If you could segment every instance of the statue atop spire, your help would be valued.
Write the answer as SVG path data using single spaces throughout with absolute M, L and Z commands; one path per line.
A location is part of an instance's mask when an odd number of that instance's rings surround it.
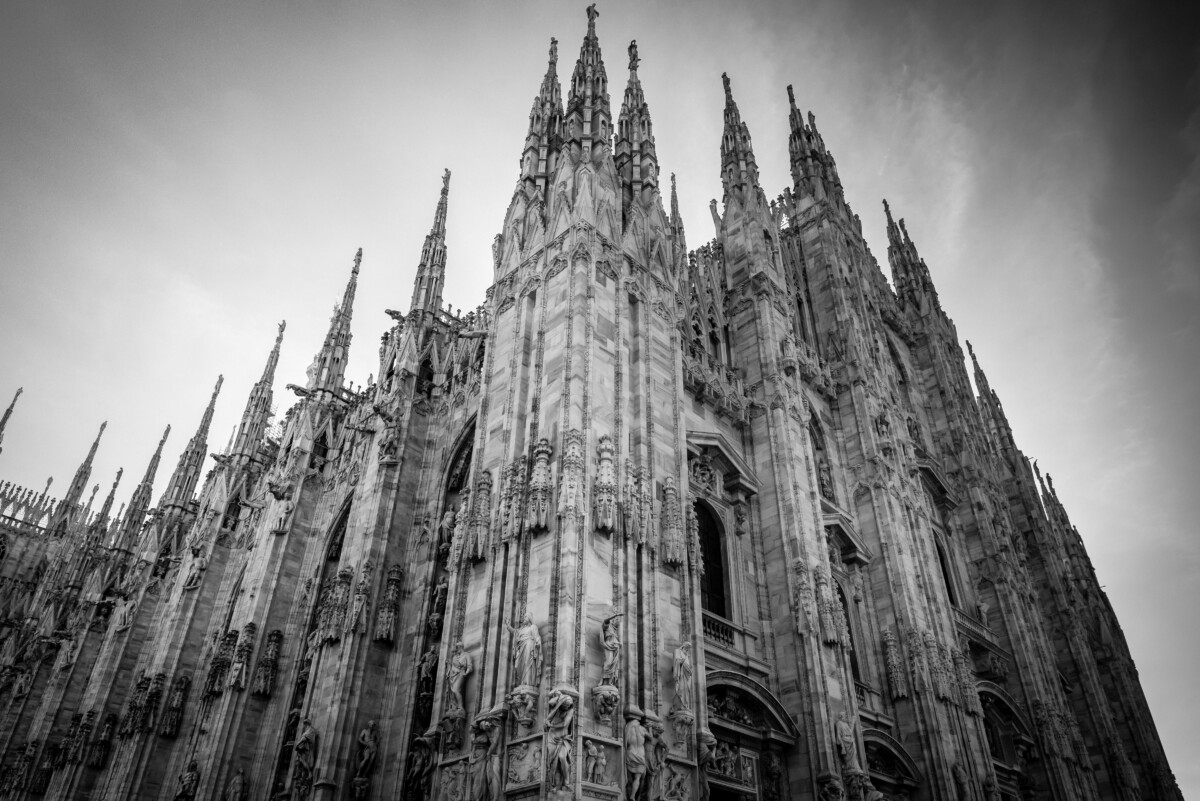
M 356 253 L 350 278 L 347 284 L 341 303 L 335 306 L 329 329 L 322 347 L 307 370 L 309 391 L 327 391 L 335 394 L 341 391 L 351 338 L 351 321 L 359 271 L 362 258 L 362 249 L 359 248 Z
M 631 72 L 636 71 L 640 61 L 636 40 L 631 40 L 628 50 L 629 60 L 628 68 Z
M 558 58 L 558 40 L 551 36 L 549 52 L 549 64 L 553 66 L 557 64 Z
M 443 288 L 445 281 L 446 247 L 445 241 L 449 186 L 451 174 L 450 169 L 444 169 L 443 181 L 432 227 L 424 242 L 414 284 L 414 290 L 409 313 L 423 311 L 436 313 L 441 309 Z
M 23 387 L 19 387 L 14 395 L 12 400 L 0 420 L 0 443 L 2 443 L 4 431 L 7 423 L 12 414 L 14 408 L 18 398 L 23 392 Z M 0 448 L 1 453 L 3 448 Z

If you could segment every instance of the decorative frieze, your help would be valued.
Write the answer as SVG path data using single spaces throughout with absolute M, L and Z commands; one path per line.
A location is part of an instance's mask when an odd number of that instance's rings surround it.
M 256 695 L 263 697 L 270 697 L 273 692 L 278 673 L 280 653 L 283 636 L 283 632 L 276 628 L 268 634 L 267 641 L 263 652 L 255 668 L 252 684 L 252 692 Z
M 677 486 L 672 476 L 667 476 L 664 481 L 663 490 L 661 539 L 660 540 L 660 553 L 665 564 L 678 567 L 686 563 L 685 521 Z
M 393 643 L 400 605 L 400 595 L 403 570 L 400 564 L 389 566 L 382 600 L 377 611 L 374 640 L 389 643 Z

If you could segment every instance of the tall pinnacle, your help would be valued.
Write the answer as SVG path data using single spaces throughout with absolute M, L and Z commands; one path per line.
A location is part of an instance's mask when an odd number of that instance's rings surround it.
M 106 420 L 101 425 L 96 437 L 91 446 L 87 455 L 77 470 L 72 482 L 58 507 L 73 520 L 74 516 L 71 510 L 78 511 L 79 504 L 91 474 L 93 462 L 102 436 L 107 426 Z M 69 519 L 64 515 L 63 520 Z
M 116 474 L 114 481 L 104 502 L 93 523 L 93 530 L 101 530 L 109 524 L 109 517 L 115 498 L 115 493 L 123 475 L 123 468 L 119 468 Z
M 590 156 L 594 144 L 608 144 L 611 127 L 611 114 L 607 89 L 607 78 L 594 25 L 598 14 L 594 3 L 587 8 L 588 28 L 572 76 L 566 109 L 564 138 L 568 144 L 579 145 L 581 155 Z
M 787 88 L 789 101 L 789 146 L 790 164 L 794 185 L 794 190 L 800 197 L 810 197 L 816 200 L 832 200 L 835 206 L 849 213 L 844 201 L 843 191 L 833 155 L 829 152 L 817 128 L 815 117 L 811 111 L 805 117 L 796 106 L 793 88 L 790 84 Z
M 313 391 L 325 391 L 335 394 L 339 393 L 342 387 L 351 337 L 351 321 L 359 271 L 363 250 L 359 248 L 355 256 L 351 275 L 344 293 L 341 303 L 335 306 L 325 342 L 308 369 L 308 390 Z
M 629 62 L 629 76 L 618 120 L 614 156 L 615 165 L 621 181 L 624 196 L 623 211 L 624 223 L 628 225 L 630 212 L 635 201 L 644 204 L 651 200 L 658 185 L 658 165 L 651 118 L 637 71 L 640 60 L 636 40 L 632 40 L 628 48 Z
M 197 430 L 180 456 L 175 470 L 159 503 L 164 507 L 174 506 L 183 507 L 192 499 L 207 452 L 207 440 L 215 407 L 215 403 L 223 382 L 223 376 L 218 376 L 216 384 Z M 128 512 L 126 518 L 131 516 Z
M 171 430 L 169 424 L 165 429 L 141 481 L 135 489 L 127 505 L 127 511 L 116 539 L 117 547 L 132 551 L 137 542 L 142 524 L 151 502 L 152 485 L 160 463 L 163 448 Z
M 723 73 L 722 78 L 725 97 L 724 122 L 721 149 L 721 170 L 725 202 L 727 206 L 733 197 L 745 202 L 750 197 L 761 193 L 758 182 L 758 171 L 748 128 L 742 120 L 736 103 L 733 98 L 730 81 L 727 74 Z
M 260 379 L 251 389 L 230 453 L 236 459 L 253 459 L 256 455 L 264 437 L 271 410 L 273 396 L 272 389 L 282 341 L 287 321 L 283 321 L 279 324 L 276 338 Z
M 449 183 L 451 174 L 449 169 L 445 169 L 443 177 L 443 183 L 432 227 L 425 239 L 415 280 L 411 308 L 412 313 L 422 310 L 435 313 L 440 310 L 442 303 L 442 292 L 445 281 L 446 249 L 445 241 Z
M 928 269 L 918 253 L 915 245 L 909 236 L 903 218 L 897 221 L 893 220 L 890 206 L 885 199 L 883 203 L 887 222 L 887 229 L 889 241 L 888 252 L 888 259 L 892 269 L 893 284 L 898 297 L 903 302 L 910 302 L 922 309 L 924 300 L 928 299 L 934 308 L 940 309 L 940 301 Z
M 11 416 L 17 400 L 22 393 L 24 389 L 19 387 L 14 395 L 12 400 L 8 406 L 0 420 L 0 443 L 2 443 L 4 431 L 7 423 Z M 1 453 L 3 448 L 0 448 Z
M 550 177 L 554 171 L 561 146 L 562 134 L 563 108 L 561 89 L 556 70 L 558 57 L 558 42 L 553 37 L 550 41 L 548 66 L 537 95 L 533 101 L 529 119 L 529 126 L 521 159 L 521 182 L 529 193 L 539 191 L 545 198 Z

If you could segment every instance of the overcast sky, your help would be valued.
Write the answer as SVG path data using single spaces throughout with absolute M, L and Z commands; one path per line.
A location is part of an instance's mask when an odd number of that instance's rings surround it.
M 131 494 L 166 423 L 174 425 L 155 489 L 161 492 L 220 372 L 225 376 L 209 450 L 224 448 L 282 319 L 289 321 L 275 391 L 282 411 L 291 400 L 282 385 L 303 380 L 359 246 L 364 250 L 349 376 L 358 385 L 376 371 L 385 308 L 404 308 L 445 167 L 451 169 L 446 300 L 458 308 L 478 305 L 491 278 L 491 245 L 512 194 L 530 106 L 545 69 L 549 37 L 560 39 L 560 76 L 569 76 L 585 27 L 583 1 L 478 3 L 0 3 L 0 408 L 26 388 L 4 437 L 0 478 L 62 492 L 103 420 L 110 421 L 91 478 L 106 491 L 119 465 L 127 471 L 118 499 Z M 707 2 L 601 3 L 598 24 L 616 114 L 625 80 L 626 46 L 636 37 L 663 173 L 677 172 L 682 213 L 693 248 L 713 237 L 708 200 L 720 196 L 721 71 L 728 72 L 770 196 L 787 186 L 787 83 L 816 118 L 877 258 L 887 260 L 881 198 L 904 218 L 963 337 L 971 340 L 1026 453 L 1052 475 L 1124 626 L 1162 738 L 1185 795 L 1200 797 L 1194 668 L 1200 663 L 1197 498 L 1200 494 L 1200 24 L 1194 12 L 1114 2 L 982 3 Z

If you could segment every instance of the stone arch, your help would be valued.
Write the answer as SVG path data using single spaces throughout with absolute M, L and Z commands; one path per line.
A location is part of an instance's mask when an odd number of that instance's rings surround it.
M 871 782 L 875 789 L 889 797 L 903 793 L 911 794 L 924 783 L 924 778 L 916 762 L 899 742 L 889 735 L 879 729 L 864 729 L 863 740 L 866 757 L 866 767 Z
M 706 674 L 707 723 L 713 737 L 707 777 L 712 798 L 745 798 L 747 789 L 754 791 L 749 797 L 775 799 L 785 797 L 788 780 L 786 773 L 787 754 L 794 750 L 801 733 L 779 700 L 765 686 L 739 672 L 718 670 Z

